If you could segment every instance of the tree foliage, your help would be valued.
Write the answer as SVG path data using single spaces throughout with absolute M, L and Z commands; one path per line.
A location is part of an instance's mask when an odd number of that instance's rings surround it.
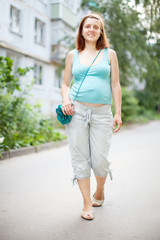
M 139 80 L 145 82 L 145 87 L 142 91 L 137 90 L 137 96 L 141 105 L 154 110 L 160 110 L 160 68 L 159 70 L 160 62 L 160 43 L 159 39 L 160 21 L 160 4 L 159 0 L 135 0 L 135 6 L 133 1 L 119 0 L 109 0 L 105 1 L 101 0 L 90 1 L 88 0 L 84 0 L 82 3 L 82 7 L 88 6 L 93 12 L 97 12 L 101 14 L 105 21 L 105 25 L 107 34 L 112 47 L 116 52 L 118 57 L 120 72 L 120 77 L 121 85 L 125 87 L 131 85 L 135 78 Z M 140 3 L 143 7 L 145 15 L 145 25 L 142 21 L 141 15 L 136 8 Z M 87 4 L 93 2 L 97 4 Z
M 156 43 L 152 46 L 153 45 L 148 46 L 148 51 L 150 58 L 148 62 L 147 60 L 146 66 L 146 70 L 141 77 L 141 78 L 145 80 L 145 88 L 141 91 L 136 91 L 136 95 L 139 100 L 139 104 L 147 109 L 151 109 L 155 110 L 159 112 L 160 110 L 160 43 Z
M 107 1 L 95 1 L 97 4 L 97 6 L 91 8 L 92 11 L 95 11 L 101 14 L 105 20 L 106 32 L 110 42 L 111 46 L 116 52 L 118 57 L 120 70 L 120 80 L 122 86 L 128 86 L 131 78 L 139 75 L 144 67 L 144 61 L 147 56 L 146 45 L 146 29 L 144 29 L 140 21 L 137 11 L 132 8 L 129 4 L 126 4 L 126 1 L 118 0 L 109 0 Z
M 158 0 L 135 0 L 135 4 L 138 5 L 142 5 L 144 9 L 146 20 L 147 18 L 147 22 L 149 25 L 149 30 L 151 34 L 154 32 L 160 34 L 160 1 Z M 157 39 L 160 37 L 156 34 Z M 150 36 L 151 38 L 151 35 Z
M 146 83 L 145 88 L 143 91 L 137 92 L 137 96 L 139 99 L 140 104 L 144 106 L 148 109 L 155 109 L 156 111 L 160 111 L 160 1 L 158 0 L 135 0 L 135 4 L 138 5 L 142 4 L 144 11 L 145 15 L 145 19 L 147 23 L 148 29 L 148 39 L 147 50 L 149 55 L 149 59 L 147 59 L 146 64 L 145 71 L 141 76 L 145 82 Z

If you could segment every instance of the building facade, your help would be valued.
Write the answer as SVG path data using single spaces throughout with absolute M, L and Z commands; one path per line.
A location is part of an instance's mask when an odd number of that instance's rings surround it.
M 81 0 L 72 1 L 70 0 L 7 0 L 0 0 L 0 56 L 9 57 L 14 60 L 14 69 L 27 66 L 34 67 L 34 71 L 30 71 L 22 82 L 22 84 L 27 84 L 34 80 L 34 84 L 29 99 L 30 102 L 39 102 L 42 106 L 42 112 L 45 114 L 50 114 L 54 116 L 56 106 L 61 102 L 60 88 L 63 76 L 57 76 L 57 67 L 62 64 L 62 59 L 65 57 L 68 50 L 64 37 L 68 35 L 75 39 L 75 30 L 79 20 L 85 13 L 79 10 Z

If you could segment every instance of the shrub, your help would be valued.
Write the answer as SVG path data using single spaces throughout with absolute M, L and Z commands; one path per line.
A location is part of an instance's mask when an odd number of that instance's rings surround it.
M 138 104 L 138 100 L 136 99 L 134 95 L 134 91 L 128 90 L 126 89 L 128 88 L 122 87 L 121 86 L 122 94 L 122 119 L 123 123 L 130 122 L 134 122 L 135 117 L 139 114 L 141 109 L 140 108 Z M 113 108 L 113 113 L 115 112 Z
M 31 86 L 21 89 L 20 84 L 19 77 L 26 75 L 27 72 L 32 69 L 28 67 L 24 69 L 18 68 L 16 75 L 12 74 L 12 66 L 13 62 L 10 58 L 6 58 L 0 57 L 0 137 L 4 137 L 4 141 L 0 145 L 0 151 L 2 152 L 10 149 L 14 149 L 27 146 L 36 146 L 42 143 L 52 141 L 60 140 L 66 137 L 54 131 L 53 124 L 53 120 L 42 115 L 41 110 L 39 105 L 32 105 L 27 102 L 27 97 L 28 93 L 27 89 Z

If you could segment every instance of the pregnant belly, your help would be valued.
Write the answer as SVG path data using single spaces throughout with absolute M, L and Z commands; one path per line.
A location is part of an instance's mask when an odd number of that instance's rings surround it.
M 106 105 L 104 104 L 100 104 L 88 103 L 83 102 L 79 101 L 76 100 L 76 101 L 88 106 L 97 106 L 97 107 L 102 105 Z

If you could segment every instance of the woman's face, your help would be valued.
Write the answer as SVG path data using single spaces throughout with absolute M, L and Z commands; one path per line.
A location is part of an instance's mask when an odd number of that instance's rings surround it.
M 82 33 L 83 36 L 86 41 L 97 42 L 97 41 L 100 36 L 101 31 L 100 26 L 100 21 L 98 19 L 92 18 L 87 18 L 84 22 L 83 26 Z

